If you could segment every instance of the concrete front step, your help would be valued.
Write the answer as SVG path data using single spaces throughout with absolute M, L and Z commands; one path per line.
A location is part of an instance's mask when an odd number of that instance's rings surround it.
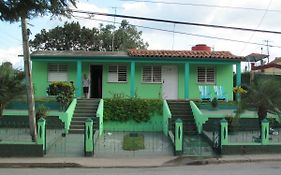
M 69 134 L 83 134 L 84 133 L 84 129 L 70 129 L 69 132 Z

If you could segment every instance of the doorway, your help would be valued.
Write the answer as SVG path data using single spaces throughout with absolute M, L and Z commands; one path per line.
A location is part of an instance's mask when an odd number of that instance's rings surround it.
M 90 86 L 90 98 L 102 98 L 102 80 L 103 66 L 101 65 L 91 65 L 90 68 L 90 75 L 91 79 Z
M 162 88 L 163 98 L 166 99 L 178 99 L 178 70 L 177 66 L 173 65 L 171 66 L 162 66 Z

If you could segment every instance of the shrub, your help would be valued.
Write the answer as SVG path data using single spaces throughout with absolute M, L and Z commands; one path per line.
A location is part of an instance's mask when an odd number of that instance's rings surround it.
M 160 113 L 162 112 L 162 100 L 160 99 L 140 99 L 135 97 L 133 98 L 123 98 L 117 97 L 119 98 L 105 99 L 105 109 L 104 118 L 105 120 L 122 121 L 133 120 L 137 122 L 146 122 L 150 120 L 150 116 L 155 112 Z
M 214 98 L 213 98 L 211 102 L 211 106 L 214 108 L 217 108 L 218 104 L 218 101 L 216 97 Z
M 45 105 L 41 104 L 36 110 L 36 118 L 37 120 L 42 117 L 45 118 L 47 115 L 48 109 Z
M 72 83 L 68 82 L 54 82 L 50 84 L 48 90 L 48 95 L 55 95 L 56 97 L 57 102 L 60 103 L 62 110 L 65 110 L 69 104 L 72 100 L 74 96 L 74 91 L 75 89 Z

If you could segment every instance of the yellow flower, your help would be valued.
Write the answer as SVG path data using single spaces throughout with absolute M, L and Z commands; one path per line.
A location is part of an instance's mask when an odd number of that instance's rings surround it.
M 240 86 L 237 86 L 233 88 L 233 92 L 235 93 L 244 94 L 248 92 Z

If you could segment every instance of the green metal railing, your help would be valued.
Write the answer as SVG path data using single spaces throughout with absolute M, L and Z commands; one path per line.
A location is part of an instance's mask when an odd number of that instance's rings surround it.
M 201 134 L 203 130 L 203 125 L 207 120 L 208 122 L 208 118 L 202 114 L 202 112 L 200 110 L 193 101 L 190 101 L 190 104 L 193 114 L 196 124 L 198 133 Z
M 76 97 L 71 103 L 68 108 L 63 114 L 59 116 L 59 119 L 63 121 L 65 126 L 65 133 L 68 133 L 68 129 L 69 130 L 72 119 L 74 112 L 77 102 L 77 101 Z
M 167 102 L 165 99 L 163 102 L 163 131 L 164 135 L 168 136 L 169 128 L 169 119 L 170 119 L 172 115 Z
M 99 135 L 102 135 L 104 130 L 103 123 L 104 106 L 104 101 L 102 98 L 99 103 L 98 108 L 96 114 L 96 116 L 99 120 L 98 119 L 99 123 Z

